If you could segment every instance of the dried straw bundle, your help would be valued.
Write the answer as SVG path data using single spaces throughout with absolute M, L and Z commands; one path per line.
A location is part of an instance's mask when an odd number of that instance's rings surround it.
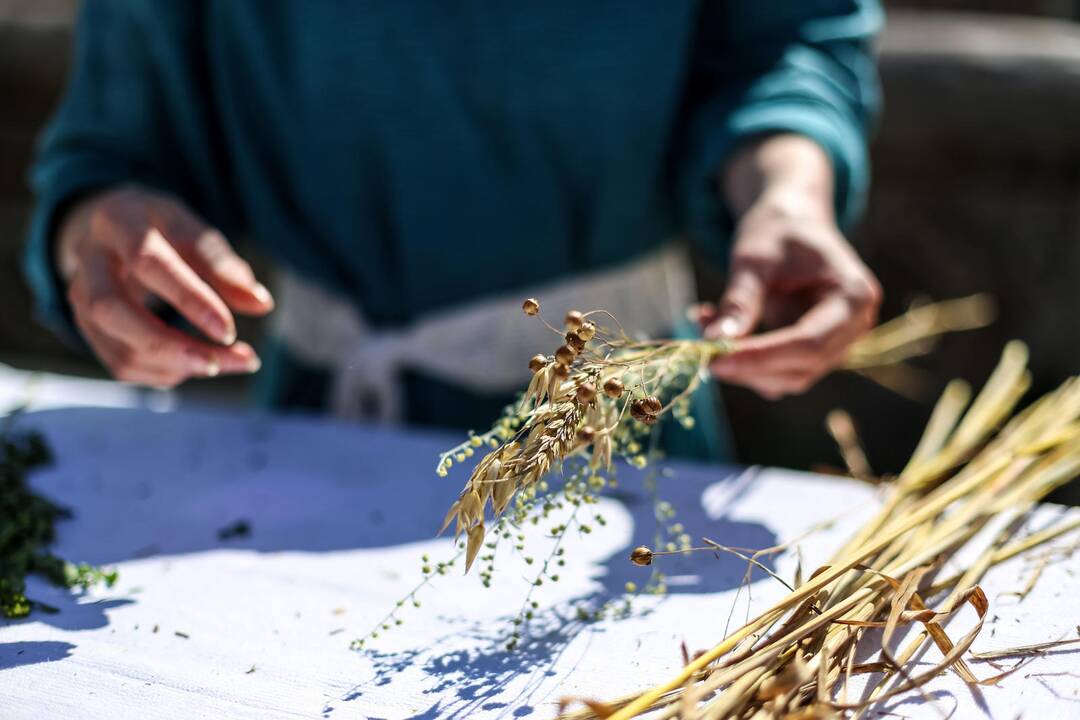
M 563 715 L 567 720 L 597 717 L 625 720 L 654 710 L 656 718 L 828 718 L 860 714 L 871 704 L 916 689 L 949 667 L 971 684 L 989 684 L 1004 676 L 978 680 L 962 659 L 981 627 L 989 603 L 977 583 L 989 567 L 1080 526 L 1080 521 L 1066 521 L 1019 540 L 1012 538 L 1035 503 L 1047 493 L 1080 474 L 1080 380 L 1074 377 L 1024 410 L 995 433 L 1012 412 L 1030 383 L 1025 345 L 1010 342 L 992 376 L 965 413 L 971 389 L 956 380 L 945 390 L 907 467 L 892 484 L 883 509 L 839 550 L 832 560 L 774 606 L 687 664 L 675 677 L 641 693 L 610 702 L 583 701 L 586 709 Z M 959 575 L 936 579 L 943 563 L 985 536 L 984 527 L 992 537 L 978 546 L 976 559 Z M 855 651 L 867 628 L 882 628 L 879 662 L 855 665 Z M 944 629 L 950 618 L 965 602 L 976 610 L 978 621 L 962 638 L 953 642 Z M 933 668 L 912 676 L 904 666 L 931 641 L 943 656 Z M 882 674 L 857 702 L 844 701 L 849 676 L 863 671 Z M 894 650 L 891 642 L 899 626 L 920 622 L 924 629 L 905 646 Z M 926 600 L 945 594 L 933 611 Z M 643 548 L 630 559 L 643 565 Z

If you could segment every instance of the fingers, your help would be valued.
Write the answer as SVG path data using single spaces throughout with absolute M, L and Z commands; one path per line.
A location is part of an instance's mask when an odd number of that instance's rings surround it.
M 138 363 L 133 350 L 96 329 L 91 327 L 83 327 L 82 332 L 88 343 L 102 362 L 119 381 L 163 389 L 172 388 L 181 382 L 176 373 L 167 368 L 150 366 Z
M 735 258 L 728 285 L 714 317 L 704 328 L 704 336 L 709 339 L 736 338 L 748 335 L 761 320 L 767 287 L 768 266 L 763 263 L 756 263 Z
M 235 320 L 225 303 L 203 279 L 187 264 L 176 250 L 157 229 L 151 228 L 124 260 L 124 270 L 143 286 L 173 307 L 190 322 L 208 337 L 225 345 L 231 345 L 236 339 Z
M 84 259 L 69 288 L 69 296 L 76 321 L 87 340 L 103 362 L 117 378 L 124 381 L 161 387 L 172 387 L 190 378 L 215 376 L 220 373 L 251 373 L 259 367 L 259 359 L 250 346 L 238 342 L 228 348 L 202 342 L 166 325 L 122 291 L 111 261 L 104 255 Z
M 169 380 L 164 373 L 134 366 L 130 361 L 132 354 L 128 347 L 100 332 L 93 326 L 80 323 L 80 329 L 85 339 L 101 362 L 112 372 L 115 377 L 124 381 L 155 387 L 171 387 Z
M 265 286 L 257 281 L 250 265 L 237 255 L 221 233 L 212 229 L 206 229 L 198 234 L 185 255 L 197 273 L 208 281 L 210 285 L 221 297 L 230 308 L 242 314 L 261 316 L 271 311 L 274 306 L 273 298 Z
M 851 343 L 870 327 L 869 316 L 864 307 L 838 290 L 826 295 L 793 325 L 743 340 L 732 354 L 718 358 L 710 365 L 714 376 L 723 381 L 746 386 L 769 398 L 804 392 L 820 378 L 841 364 Z
M 256 282 L 249 266 L 235 255 L 223 237 L 173 198 L 129 185 L 97 195 L 70 232 L 69 298 L 77 324 L 100 358 L 119 380 L 170 387 L 190 378 L 256 371 L 260 360 L 250 345 L 236 342 L 236 325 L 230 308 L 247 313 L 265 313 L 274 306 L 268 292 Z M 163 323 L 143 306 L 143 294 L 156 295 L 179 312 L 214 343 L 204 342 Z
M 733 353 L 716 359 L 711 366 L 714 375 L 721 380 L 747 386 L 770 398 L 806 391 L 815 381 L 842 363 L 851 343 L 874 324 L 882 293 L 876 280 L 840 232 L 829 210 L 808 212 L 800 191 L 793 193 L 763 193 L 741 219 L 737 228 L 729 285 L 714 317 L 708 316 L 706 335 L 739 338 Z M 764 324 L 791 323 L 780 329 L 753 337 L 749 334 Z
M 97 320 L 103 332 L 133 350 L 134 361 L 141 366 L 167 370 L 178 374 L 178 382 L 191 377 L 212 377 L 222 373 L 242 373 L 257 370 L 257 358 L 249 345 L 239 342 L 227 347 L 217 346 L 200 341 L 167 325 L 142 307 L 121 296 L 104 296 L 97 301 Z
M 176 309 L 210 338 L 229 345 L 235 337 L 235 324 L 230 309 L 245 314 L 265 314 L 273 308 L 273 301 L 267 289 L 256 281 L 249 265 L 235 254 L 221 233 L 205 224 L 198 216 L 171 198 L 130 189 L 110 194 L 101 204 L 91 233 L 98 243 L 120 256 L 129 274 Z

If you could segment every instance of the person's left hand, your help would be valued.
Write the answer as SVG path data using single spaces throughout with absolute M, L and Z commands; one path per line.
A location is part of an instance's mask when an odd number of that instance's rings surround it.
M 816 203 L 797 190 L 781 187 L 763 190 L 743 214 L 736 228 L 727 289 L 718 306 L 701 305 L 697 313 L 706 339 L 735 338 L 735 351 L 711 362 L 712 375 L 723 381 L 748 387 L 770 400 L 803 392 L 842 363 L 851 344 L 875 324 L 882 295 L 881 286 L 836 226 L 829 203 Z M 759 334 L 751 335 L 758 328 L 773 328 Z

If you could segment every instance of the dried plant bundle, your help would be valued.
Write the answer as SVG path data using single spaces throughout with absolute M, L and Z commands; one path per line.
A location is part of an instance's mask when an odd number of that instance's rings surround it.
M 521 404 L 488 431 L 440 455 L 436 472 L 444 477 L 455 460 L 473 455 L 474 449 L 488 445 L 491 449 L 477 462 L 461 494 L 449 510 L 442 529 L 455 525 L 455 536 L 467 536 L 465 567 L 467 573 L 484 542 L 486 507 L 498 518 L 517 497 L 521 507 L 535 496 L 540 479 L 568 457 L 586 453 L 593 468 L 608 470 L 615 455 L 643 461 L 634 451 L 656 422 L 670 413 L 686 427 L 694 425 L 689 398 L 707 376 L 708 361 L 735 348 L 732 341 L 633 339 L 611 314 L 603 310 L 569 311 L 560 330 L 543 320 L 538 300 L 530 298 L 523 302 L 523 313 L 545 323 L 560 343 L 551 355 L 536 354 L 528 365 L 533 374 Z M 944 332 L 978 327 L 990 321 L 993 306 L 987 296 L 978 296 L 920 306 L 868 333 L 850 349 L 847 367 L 858 370 L 901 361 L 926 351 L 927 345 Z
M 522 505 L 535 496 L 538 483 L 549 471 L 573 455 L 587 453 L 592 467 L 608 469 L 615 454 L 628 454 L 625 449 L 638 441 L 664 415 L 672 413 L 690 425 L 689 398 L 704 378 L 709 359 L 731 350 L 731 343 L 696 340 L 637 340 L 629 336 L 609 313 L 599 310 L 567 313 L 562 331 L 547 325 L 561 342 L 551 355 L 536 355 L 528 365 L 534 374 L 520 405 L 491 431 L 439 456 L 438 473 L 445 476 L 453 458 L 469 448 L 486 444 L 495 446 L 477 462 L 463 491 L 448 512 L 442 529 L 454 524 L 456 535 L 467 535 L 465 566 L 468 572 L 485 537 L 485 509 L 489 504 L 496 518 L 505 511 L 516 496 Z M 526 315 L 539 315 L 539 302 L 531 298 L 522 305 Z
M 1011 671 L 978 679 L 964 659 L 986 616 L 989 601 L 977 583 L 991 566 L 1080 527 L 1076 519 L 1063 521 L 1021 539 L 1014 538 L 1039 499 L 1080 474 L 1080 381 L 1075 377 L 1014 415 L 1015 407 L 1030 384 L 1026 346 L 1014 341 L 1005 347 L 1000 363 L 969 408 L 970 389 L 963 382 L 950 383 L 935 408 L 921 440 L 903 472 L 889 484 L 885 505 L 824 565 L 772 607 L 687 663 L 674 677 L 642 692 L 609 702 L 581 701 L 585 708 L 561 714 L 566 720 L 597 717 L 623 720 L 652 712 L 656 718 L 804 718 L 861 717 L 873 703 L 916 690 L 947 668 L 972 685 L 996 683 Z M 975 609 L 975 624 L 955 641 L 945 630 L 950 620 L 965 604 Z M 909 662 L 933 643 L 942 657 L 929 670 L 909 670 Z M 858 699 L 849 699 L 848 682 L 853 674 L 879 673 Z M 866 663 L 854 662 L 860 642 L 873 642 L 879 659 Z M 901 629 L 914 624 L 922 628 L 907 644 L 894 648 Z M 956 576 L 937 578 L 946 560 L 954 566 L 973 555 Z M 647 548 L 637 548 L 631 560 L 639 564 Z M 869 628 L 882 628 L 880 636 L 866 636 Z M 1053 643 L 1012 650 L 1050 648 Z

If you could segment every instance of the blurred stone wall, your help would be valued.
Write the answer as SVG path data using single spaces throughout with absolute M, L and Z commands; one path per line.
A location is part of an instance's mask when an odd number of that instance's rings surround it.
M 836 406 L 848 408 L 860 425 L 872 464 L 880 471 L 896 470 L 912 448 L 935 394 L 951 376 L 982 383 L 1005 341 L 1016 336 L 1031 344 L 1037 390 L 1046 390 L 1080 368 L 1080 188 L 1080 25 L 1080 0 L 906 0 L 888 3 L 892 12 L 880 51 L 887 110 L 873 145 L 874 183 L 868 214 L 854 239 L 887 288 L 886 317 L 898 313 L 919 295 L 944 299 L 978 291 L 992 291 L 1000 300 L 1001 318 L 993 328 L 947 339 L 938 352 L 918 363 L 927 392 L 915 399 L 902 398 L 857 376 L 837 374 L 806 396 L 770 405 L 734 388 L 723 391 L 742 460 L 799 467 L 840 462 L 823 429 L 824 413 Z M 57 98 L 65 75 L 75 0 L 0 0 L 0 304 L 0 358 L 32 367 L 95 369 L 29 322 L 28 298 L 16 268 L 29 201 L 24 178 L 34 137 Z M 706 273 L 704 294 L 714 296 L 721 290 L 718 279 Z M 1008 13 L 1000 14 L 929 12 L 927 8 Z
M 28 295 L 19 272 L 19 256 L 30 200 L 26 177 L 34 140 L 59 96 L 67 69 L 71 30 L 76 4 L 75 0 L 0 0 L 0 306 L 5 309 L 0 315 L 0 359 L 26 357 L 66 368 L 79 359 L 68 353 L 47 333 L 31 322 Z
M 891 9 L 947 10 L 989 13 L 1018 14 L 1080 20 L 1080 0 L 885 0 L 886 6 Z

